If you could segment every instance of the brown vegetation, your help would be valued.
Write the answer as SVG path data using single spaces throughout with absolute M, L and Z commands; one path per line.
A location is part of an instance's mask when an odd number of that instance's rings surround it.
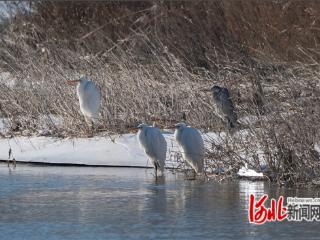
M 255 117 L 255 122 L 243 122 L 241 127 L 247 134 L 235 134 L 224 139 L 218 144 L 212 140 L 208 149 L 209 164 L 212 168 L 223 167 L 232 173 L 244 162 L 259 170 L 258 149 L 269 166 L 269 176 L 272 180 L 289 183 L 305 182 L 319 177 L 319 157 L 314 151 L 314 144 L 319 142 L 320 94 L 319 74 L 320 4 L 316 1 L 262 1 L 244 0 L 232 1 L 222 0 L 217 1 L 203 1 L 89 2 L 48 2 L 42 1 L 13 6 L 18 10 L 1 34 L 0 51 L 0 69 L 11 73 L 16 80 L 13 86 L 0 82 L 0 114 L 8 119 L 13 133 L 31 134 L 40 130 L 40 120 L 46 115 L 46 127 L 51 135 L 68 136 L 80 136 L 87 133 L 88 129 L 79 111 L 74 89 L 65 85 L 65 79 L 77 77 L 82 72 L 98 83 L 101 88 L 103 98 L 100 129 L 116 132 L 125 132 L 127 128 L 143 121 L 152 123 L 155 119 L 161 125 L 168 125 L 178 121 L 185 115 L 189 124 L 202 129 L 218 131 L 225 130 L 225 125 L 215 115 L 211 97 L 197 90 L 217 84 L 230 88 L 240 119 L 248 116 Z M 50 115 L 62 116 L 63 124 L 57 125 L 51 120 Z M 24 11 L 25 7 L 33 11 Z

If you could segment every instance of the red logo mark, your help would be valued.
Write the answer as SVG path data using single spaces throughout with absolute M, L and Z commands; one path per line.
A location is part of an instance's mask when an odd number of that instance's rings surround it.
M 288 215 L 287 208 L 283 206 L 283 196 L 280 196 L 278 201 L 278 203 L 276 199 L 272 198 L 270 201 L 270 208 L 266 208 L 264 205 L 265 201 L 268 199 L 268 195 L 264 194 L 258 201 L 255 200 L 255 196 L 252 194 L 250 194 L 249 205 L 249 222 L 251 223 L 258 224 L 262 224 L 266 222 L 267 221 L 283 221 L 287 216 Z

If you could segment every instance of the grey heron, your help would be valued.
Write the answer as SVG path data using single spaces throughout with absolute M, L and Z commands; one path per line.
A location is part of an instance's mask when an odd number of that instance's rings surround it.
M 228 129 L 230 129 L 234 128 L 238 125 L 237 120 L 237 115 L 231 98 L 228 89 L 226 88 L 215 85 L 211 89 L 203 90 L 204 91 L 209 92 L 207 91 L 212 92 L 213 96 L 213 99 L 215 103 L 216 112 L 217 114 L 223 121 L 227 121 Z

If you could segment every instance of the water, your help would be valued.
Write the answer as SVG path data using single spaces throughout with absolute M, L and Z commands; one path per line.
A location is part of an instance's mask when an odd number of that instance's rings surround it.
M 167 173 L 166 180 L 156 182 L 152 174 L 153 170 L 116 168 L 46 167 L 18 165 L 16 169 L 9 170 L 5 164 L 0 164 L 0 239 L 65 239 L 205 239 L 319 239 L 320 223 L 294 223 L 290 222 L 276 223 L 268 223 L 260 226 L 249 224 L 247 216 L 248 199 L 250 191 L 258 195 L 267 193 L 274 197 L 279 195 L 290 196 L 318 197 L 318 192 L 314 190 L 283 190 L 262 182 L 254 182 L 244 181 L 225 183 L 206 182 L 185 180 L 184 177 Z

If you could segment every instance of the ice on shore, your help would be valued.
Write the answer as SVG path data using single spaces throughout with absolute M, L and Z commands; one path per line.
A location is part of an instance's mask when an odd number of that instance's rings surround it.
M 238 172 L 238 176 L 243 177 L 247 177 L 258 178 L 263 177 L 263 173 L 259 173 L 252 169 L 250 169 L 248 168 L 244 166 L 240 168 Z

